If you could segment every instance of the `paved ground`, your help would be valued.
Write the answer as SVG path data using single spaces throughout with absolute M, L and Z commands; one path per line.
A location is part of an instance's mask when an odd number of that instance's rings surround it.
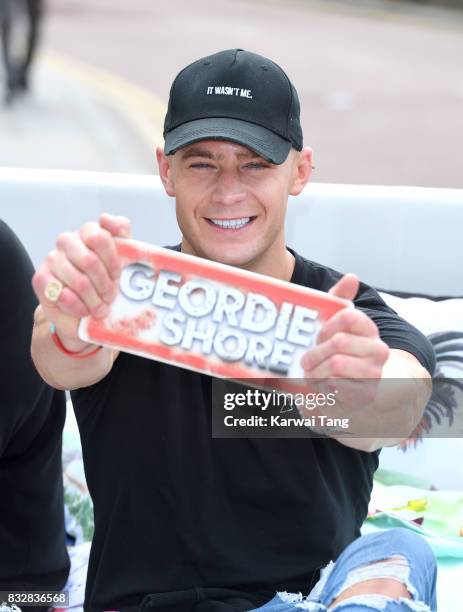
M 149 162 L 150 150 L 121 110 L 112 102 L 108 103 L 98 91 L 70 77 L 65 71 L 57 69 L 48 58 L 38 62 L 34 78 L 34 94 L 17 100 L 12 107 L 0 110 L 0 166 L 130 172 L 149 172 L 153 166 Z
M 7 114 L 0 111 L 0 164 L 12 165 L 11 158 L 21 160 L 21 145 L 17 143 L 14 155 L 10 156 L 12 124 L 22 131 L 26 164 L 129 171 L 150 171 L 153 166 L 152 144 L 161 140 L 163 110 L 173 75 L 189 61 L 220 49 L 238 46 L 266 54 L 282 64 L 299 90 L 306 144 L 314 147 L 318 181 L 463 187 L 461 164 L 463 157 L 463 12 L 385 1 L 239 0 L 175 0 L 169 3 L 122 0 L 50 0 L 43 49 L 56 55 L 45 57 L 37 74 L 37 98 Z M 38 157 L 31 138 L 31 124 L 47 133 L 49 144 Z M 73 60 L 60 62 L 57 53 Z

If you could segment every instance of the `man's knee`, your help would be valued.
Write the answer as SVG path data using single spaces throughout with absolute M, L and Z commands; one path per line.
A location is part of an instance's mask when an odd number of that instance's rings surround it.
M 430 609 L 420 601 L 422 595 L 426 600 L 432 599 L 437 569 L 436 559 L 428 543 L 419 535 L 408 529 L 398 528 L 361 537 L 348 546 L 337 561 L 337 577 L 326 592 L 329 609 L 348 607 L 350 603 L 374 609 L 387 609 L 386 603 L 399 605 L 405 608 L 420 605 L 424 605 L 423 611 Z
M 375 596 L 382 598 L 386 597 L 398 600 L 401 598 L 406 598 L 411 599 L 412 596 L 407 587 L 409 574 L 409 568 L 407 560 L 402 556 L 398 555 L 390 558 L 370 562 L 351 570 L 348 574 L 336 597 L 329 607 L 330 609 L 344 601 L 361 599 L 366 596 L 370 599 Z

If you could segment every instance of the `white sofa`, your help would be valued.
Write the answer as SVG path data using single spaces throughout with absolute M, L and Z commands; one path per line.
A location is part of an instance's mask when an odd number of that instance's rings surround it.
M 441 295 L 463 295 L 463 249 L 461 245 L 463 222 L 463 190 L 421 188 L 316 184 L 309 184 L 301 196 L 290 199 L 287 223 L 287 243 L 307 257 L 343 271 L 355 272 L 368 283 L 385 289 Z M 47 253 L 59 231 L 76 229 L 82 222 L 95 218 L 103 211 L 129 216 L 133 222 L 135 236 L 139 239 L 157 244 L 173 244 L 179 239 L 172 199 L 165 195 L 158 176 L 132 175 L 58 171 L 0 169 L 0 216 L 13 227 L 27 247 L 36 265 Z

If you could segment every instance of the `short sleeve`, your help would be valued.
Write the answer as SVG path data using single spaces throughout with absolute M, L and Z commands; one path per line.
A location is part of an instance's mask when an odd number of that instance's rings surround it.
M 425 369 L 433 376 L 436 362 L 434 350 L 429 340 L 415 327 L 403 319 L 391 308 L 387 305 L 375 289 L 361 282 L 358 295 L 354 301 L 355 306 L 364 312 L 374 321 L 378 328 L 382 340 L 391 348 L 404 350 L 414 355 Z

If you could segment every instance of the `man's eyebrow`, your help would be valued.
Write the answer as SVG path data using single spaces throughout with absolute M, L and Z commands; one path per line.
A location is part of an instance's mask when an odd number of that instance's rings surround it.
M 182 153 L 182 159 L 187 159 L 193 157 L 204 157 L 210 159 L 214 159 L 215 157 L 211 152 L 206 149 L 198 147 L 193 147 L 183 152 Z
M 237 154 L 238 159 L 239 158 L 248 159 L 254 159 L 262 157 L 254 151 L 248 151 L 246 152 Z
M 209 159 L 215 159 L 219 160 L 224 157 L 221 155 L 215 155 L 210 151 L 206 149 L 199 147 L 193 147 L 182 153 L 182 159 L 184 160 L 193 157 L 201 157 Z M 253 151 L 250 150 L 245 152 L 239 153 L 236 156 L 241 159 L 256 159 L 262 157 Z

